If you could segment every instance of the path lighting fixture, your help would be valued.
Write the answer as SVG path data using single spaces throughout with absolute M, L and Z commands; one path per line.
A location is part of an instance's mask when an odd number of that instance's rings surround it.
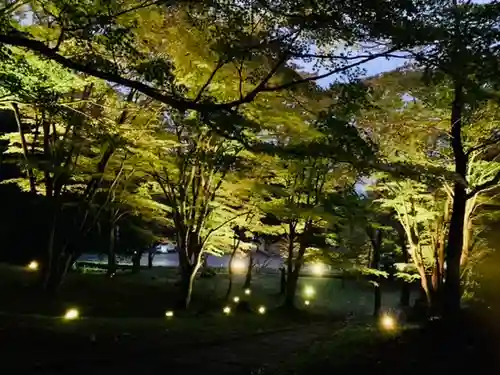
M 246 288 L 244 292 L 245 294 L 246 295 L 250 295 L 251 293 L 251 289 L 247 288 L 247 290 Z
M 65 320 L 73 320 L 78 319 L 80 315 L 78 309 L 74 308 L 70 308 L 72 309 L 69 309 L 65 312 L 64 317 Z
M 267 311 L 266 310 L 265 306 L 261 306 L 258 308 L 258 312 L 261 314 L 263 314 Z
M 306 286 L 304 290 L 304 292 L 305 296 L 310 298 L 314 296 L 315 292 L 314 288 L 310 286 Z
M 307 307 L 308 306 L 310 305 L 310 301 L 309 300 L 305 300 L 304 303 Z
M 227 306 L 223 308 L 223 310 L 224 314 L 228 315 L 229 313 L 230 315 L 231 309 L 229 306 Z
M 34 271 L 38 270 L 39 268 L 39 263 L 36 261 L 31 261 L 28 265 L 28 269 Z
M 390 331 L 395 329 L 397 325 L 396 319 L 392 316 L 388 314 L 385 314 L 381 317 L 380 322 L 380 323 L 383 329 Z
M 174 316 L 174 312 L 172 311 L 166 311 L 165 316 L 169 318 L 170 318 Z
M 237 303 L 241 300 L 240 299 L 238 296 L 235 296 L 233 299 L 234 302 Z

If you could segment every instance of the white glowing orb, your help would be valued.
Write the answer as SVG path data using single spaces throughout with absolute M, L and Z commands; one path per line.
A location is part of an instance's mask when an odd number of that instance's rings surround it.
M 309 300 L 305 300 L 304 303 L 307 307 L 308 306 L 310 305 L 310 301 Z
M 246 270 L 246 265 L 244 261 L 242 259 L 236 258 L 231 262 L 231 269 L 233 272 L 240 273 Z
M 36 261 L 31 261 L 28 265 L 28 269 L 35 271 L 39 269 L 39 263 Z
M 174 316 L 174 312 L 172 311 L 167 311 L 165 314 L 166 317 L 172 317 Z
M 311 268 L 312 273 L 317 276 L 321 276 L 325 274 L 326 269 L 325 265 L 321 263 L 315 263 L 317 264 L 313 264 Z
M 250 295 L 251 294 L 251 290 L 247 288 L 247 290 L 246 288 L 244 292 L 245 294 L 246 295 Z
M 393 317 L 387 314 L 385 314 L 385 315 L 381 317 L 381 321 L 380 322 L 382 327 L 387 330 L 392 330 L 396 328 L 396 319 Z
M 79 318 L 79 314 L 80 315 L 78 310 L 74 308 L 70 308 L 72 309 L 68 309 L 64 315 L 64 319 L 69 320 L 74 320 Z
M 235 296 L 233 299 L 234 302 L 237 303 L 241 300 L 240 299 L 238 296 Z
M 223 312 L 226 314 L 230 314 L 231 310 L 232 309 L 228 306 L 227 306 L 223 308 Z
M 309 286 L 307 286 L 304 288 L 304 292 L 305 296 L 310 298 L 314 296 L 315 295 L 315 291 L 313 287 Z
M 258 312 L 261 314 L 263 314 L 267 311 L 266 310 L 265 306 L 261 306 L 258 308 Z

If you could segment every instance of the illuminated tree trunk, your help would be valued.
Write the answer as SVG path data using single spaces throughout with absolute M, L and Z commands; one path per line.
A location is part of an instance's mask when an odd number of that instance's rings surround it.
M 248 256 L 248 262 L 247 269 L 246 273 L 245 280 L 243 287 L 244 288 L 246 289 L 251 287 L 252 278 L 253 262 L 253 252 L 251 251 L 249 251 Z
M 454 98 L 451 111 L 451 141 L 455 162 L 455 172 L 460 180 L 456 181 L 454 186 L 452 212 L 446 249 L 446 260 L 445 281 L 443 291 L 443 313 L 445 317 L 450 320 L 455 318 L 458 314 L 460 309 L 462 292 L 461 291 L 460 267 L 463 245 L 463 237 L 464 219 L 466 211 L 467 196 L 465 184 L 466 180 L 467 164 L 467 157 L 464 151 L 461 132 L 462 128 L 462 117 L 464 102 L 464 94 L 462 85 L 457 81 L 455 81 L 454 90 Z

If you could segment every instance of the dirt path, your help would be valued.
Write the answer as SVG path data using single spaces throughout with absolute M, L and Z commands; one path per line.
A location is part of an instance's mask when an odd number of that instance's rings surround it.
M 340 328 L 340 323 L 316 323 L 292 330 L 277 332 L 223 342 L 206 346 L 200 345 L 184 346 L 176 348 L 170 344 L 152 341 L 142 344 L 122 346 L 102 345 L 93 348 L 87 344 L 83 345 L 62 346 L 54 347 L 50 361 L 41 361 L 28 358 L 21 362 L 10 363 L 5 369 L 13 373 L 38 374 L 81 374 L 106 375 L 124 373 L 138 374 L 152 372 L 174 374 L 187 374 L 197 372 L 246 375 L 257 374 L 263 369 L 269 370 L 278 366 L 288 358 L 310 346 L 314 342 L 328 336 Z M 39 342 L 39 351 L 47 350 L 51 342 Z M 18 359 L 23 357 L 18 352 Z M 149 349 L 143 350 L 146 345 Z

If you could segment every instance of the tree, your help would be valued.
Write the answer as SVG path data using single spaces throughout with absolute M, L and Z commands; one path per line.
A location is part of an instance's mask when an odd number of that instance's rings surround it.
M 310 45 L 315 44 L 321 51 L 327 50 L 333 45 L 349 45 L 366 38 L 366 25 L 372 23 L 374 19 L 380 20 L 405 7 L 405 2 L 391 3 L 390 12 L 369 2 L 350 2 L 340 5 L 329 4 L 318 8 L 309 3 L 299 6 L 293 2 L 281 1 L 272 6 L 263 1 L 247 1 L 243 4 L 234 4 L 222 1 L 190 3 L 179 2 L 175 4 L 146 0 L 139 3 L 128 0 L 113 0 L 104 4 L 98 1 L 74 4 L 58 1 L 12 1 L 0 9 L 0 38 L 2 58 L 8 58 L 10 46 L 26 49 L 58 63 L 67 68 L 136 90 L 177 110 L 195 110 L 206 113 L 216 110 L 229 110 L 252 101 L 262 93 L 282 90 L 340 73 L 349 71 L 363 63 L 385 55 L 388 51 L 367 54 L 357 58 L 349 54 L 328 54 L 328 73 L 314 75 L 296 74 L 293 70 L 298 62 L 309 63 L 314 56 L 310 51 Z M 212 71 L 196 96 L 184 95 L 183 86 L 176 83 L 172 59 L 164 54 L 163 44 L 176 41 L 167 38 L 158 51 L 151 41 L 156 34 L 161 34 L 169 21 L 180 17 L 187 14 L 192 28 L 205 27 L 206 43 L 211 54 L 216 56 Z M 236 96 L 214 99 L 203 94 L 219 71 L 229 67 L 240 72 L 239 87 L 244 88 Z M 342 18 L 349 21 L 339 21 L 339 15 L 346 15 Z M 314 13 L 319 8 L 324 12 Z
M 392 163 L 403 165 L 406 171 L 398 175 L 394 172 L 377 177 L 377 184 L 383 193 L 384 204 L 399 212 L 401 225 L 405 227 L 409 249 L 418 244 L 425 244 L 434 255 L 421 257 L 430 260 L 432 264 L 424 260 L 420 262 L 412 256 L 421 275 L 422 285 L 432 310 L 439 311 L 446 279 L 445 254 L 446 239 L 449 235 L 454 192 L 451 186 L 462 180 L 448 167 L 453 160 L 452 142 L 447 132 L 448 105 L 452 89 L 445 83 L 424 86 L 420 81 L 423 72 L 417 70 L 406 70 L 401 72 L 391 73 L 372 80 L 373 97 L 378 108 L 365 114 L 360 122 L 371 129 L 372 137 L 380 144 L 381 156 Z M 464 226 L 461 231 L 463 245 L 460 266 L 464 267 L 466 263 L 470 234 L 473 229 L 472 220 L 482 193 L 487 195 L 487 189 L 495 189 L 493 177 L 497 171 L 498 166 L 492 155 L 496 144 L 495 130 L 497 126 L 496 115 L 491 103 L 476 104 L 476 109 L 468 115 L 468 126 L 461 131 L 463 145 L 471 151 L 466 156 L 470 158 L 465 176 L 469 193 L 464 213 Z M 433 269 L 431 280 L 424 280 L 422 276 Z M 483 185 L 487 180 L 493 185 Z

